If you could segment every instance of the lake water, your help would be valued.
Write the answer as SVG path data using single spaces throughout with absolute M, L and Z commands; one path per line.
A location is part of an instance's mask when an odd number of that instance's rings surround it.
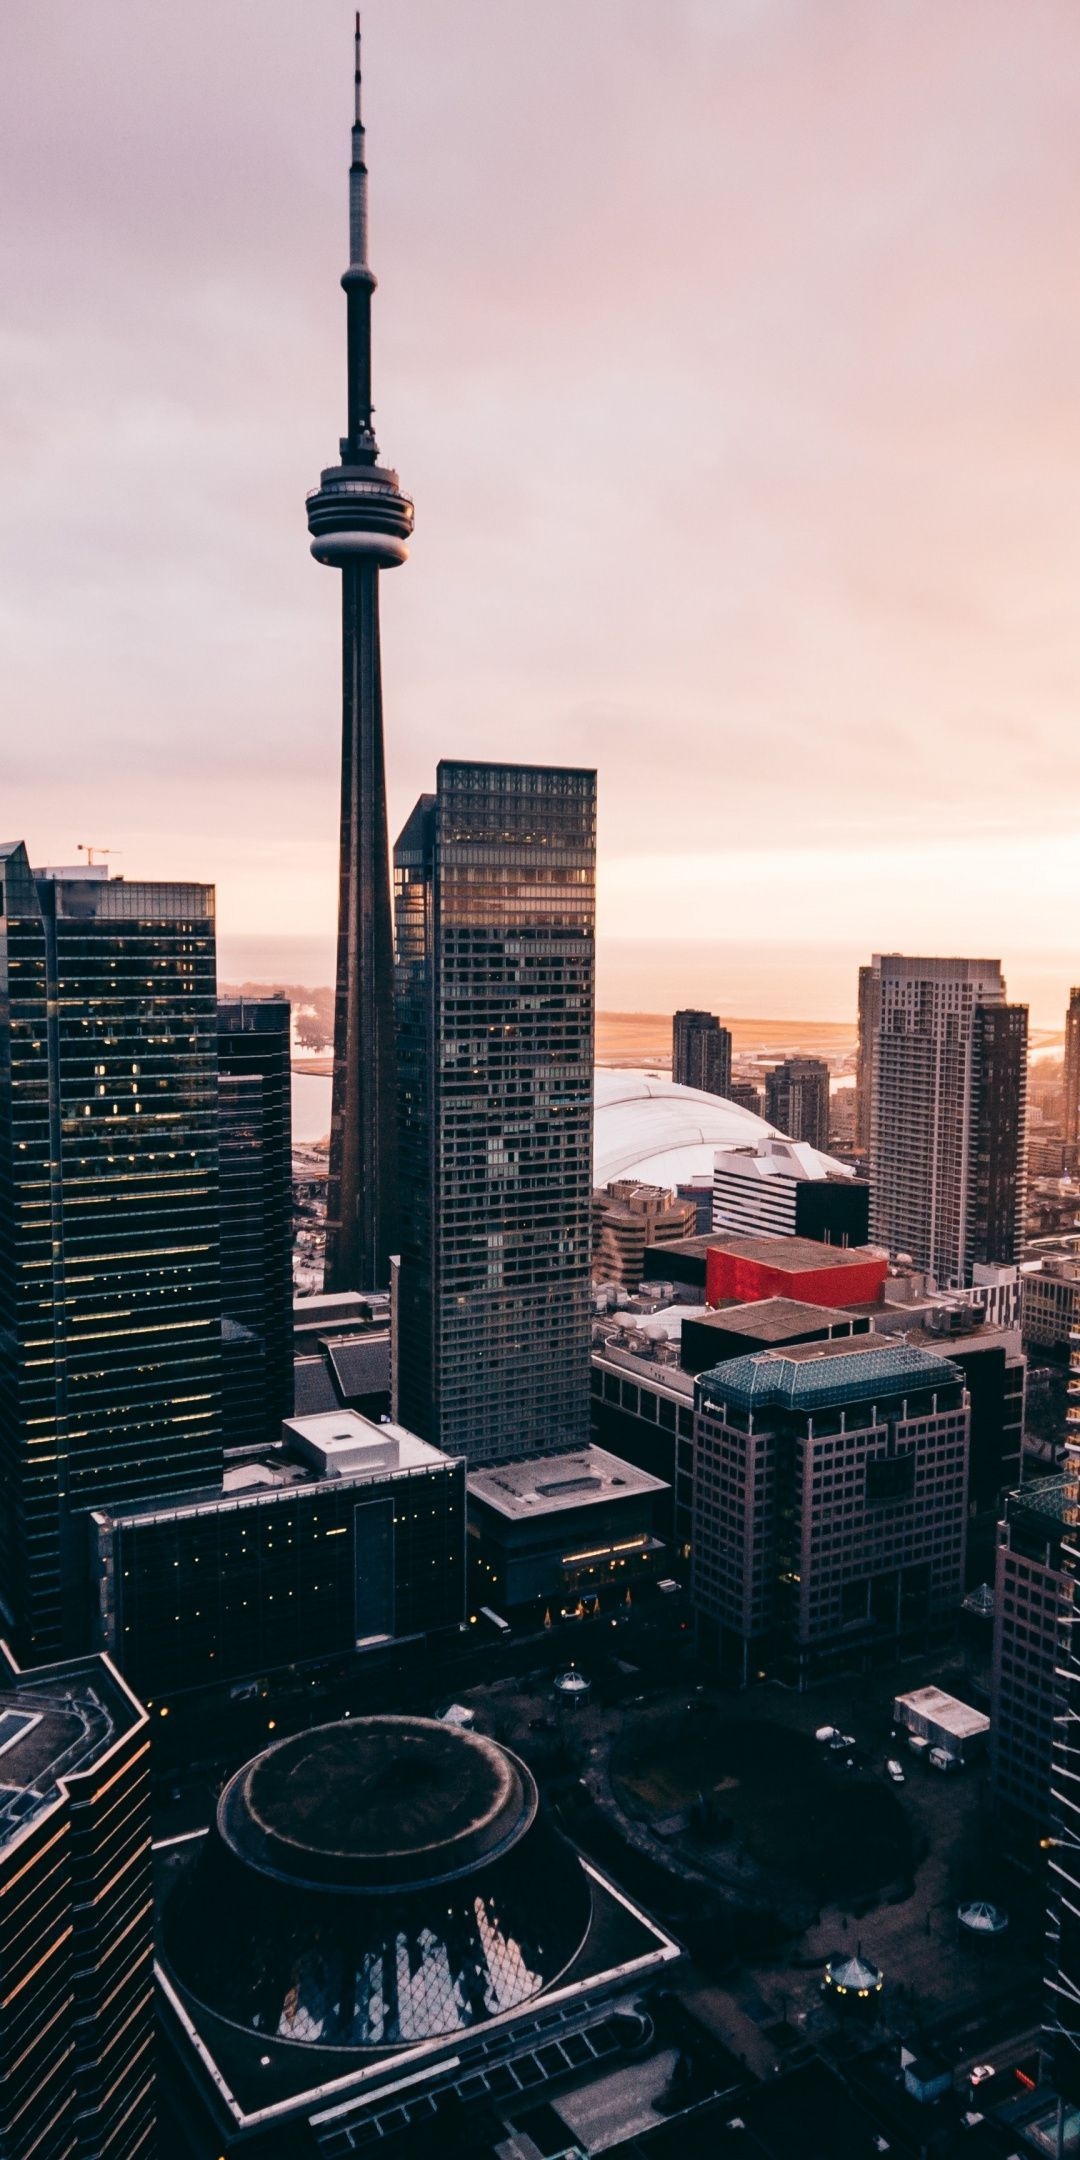
M 291 1095 L 292 1105 L 292 1136 L 294 1141 L 305 1143 L 315 1142 L 326 1137 L 330 1127 L 332 1082 L 329 1077 L 293 1071 Z

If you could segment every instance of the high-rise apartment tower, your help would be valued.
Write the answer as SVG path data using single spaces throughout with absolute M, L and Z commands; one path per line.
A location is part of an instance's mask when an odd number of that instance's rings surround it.
M 443 761 L 434 795 L 420 798 L 395 849 L 403 1238 L 398 1293 L 398 1409 L 403 1422 L 448 1452 L 477 1463 L 583 1445 L 588 1436 L 596 788 L 593 771 Z
M 968 1285 L 976 1262 L 1012 1263 L 1020 1256 L 1025 1192 L 1027 1008 L 1008 1004 L 998 961 L 883 956 L 874 959 L 877 1005 L 874 1047 L 870 1166 L 872 1238 L 895 1253 L 905 1252 L 943 1288 Z
M 698 1009 L 684 1009 L 675 1013 L 673 1020 L 672 1078 L 675 1082 L 724 1097 L 729 1096 L 731 1084 L 732 1038 L 729 1030 L 721 1026 L 717 1016 Z
M 340 867 L 333 1084 L 327 1218 L 326 1289 L 386 1287 L 390 1255 L 397 1243 L 396 1142 L 392 944 L 379 627 L 379 573 L 406 560 L 414 507 L 400 491 L 397 474 L 381 464 L 372 424 L 371 301 L 376 282 L 368 262 L 365 136 L 361 116 L 360 32 L 357 16 L 354 115 L 350 177 L 350 255 L 342 280 L 347 299 L 348 417 L 338 464 L 324 471 L 306 506 L 315 559 L 342 572 L 343 710 Z
M 792 1141 L 808 1143 L 817 1150 L 826 1152 L 829 1139 L 830 1076 L 827 1062 L 818 1058 L 793 1056 L 768 1071 L 765 1077 L 765 1114 L 768 1120 Z
M 862 1155 L 868 1155 L 870 1149 L 874 1049 L 880 994 L 880 979 L 871 964 L 860 966 L 858 973 L 857 1036 L 854 1127 L 854 1146 Z
M 78 1651 L 86 1641 L 79 1587 L 87 1510 L 212 1484 L 221 1466 L 221 1351 L 214 893 L 209 886 L 129 883 L 100 870 L 33 872 L 21 842 L 0 847 L 0 1609 L 26 1663 Z
M 1080 987 L 1072 987 L 1070 991 L 1066 1019 L 1064 1066 L 1064 1138 L 1067 1143 L 1080 1143 Z

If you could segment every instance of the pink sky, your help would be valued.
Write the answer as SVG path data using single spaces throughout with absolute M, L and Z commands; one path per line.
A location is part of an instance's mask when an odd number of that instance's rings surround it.
M 384 583 L 384 655 L 393 830 L 445 752 L 596 762 L 601 772 L 601 927 L 621 984 L 634 981 L 628 940 L 696 941 L 1000 952 L 1021 996 L 1025 953 L 1080 976 L 1080 632 L 1080 274 L 1080 51 L 1073 0 L 765 0 L 369 0 L 364 12 L 379 438 L 418 506 L 413 559 Z M 123 873 L 213 878 L 225 933 L 330 933 L 334 911 L 338 718 L 337 579 L 309 561 L 302 501 L 341 433 L 351 12 L 335 0 L 91 1 L 76 10 L 8 0 L 0 18 L 0 368 L 4 828 L 42 860 L 70 858 L 81 839 L 112 844 Z M 724 1006 L 724 986 L 703 948 L 699 996 Z

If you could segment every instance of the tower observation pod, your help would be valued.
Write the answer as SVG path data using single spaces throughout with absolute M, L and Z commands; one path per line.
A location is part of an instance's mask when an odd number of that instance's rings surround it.
M 372 424 L 371 303 L 376 281 L 368 262 L 367 171 L 361 105 L 360 16 L 356 16 L 355 101 L 349 186 L 350 259 L 341 281 L 347 298 L 347 433 L 340 441 L 340 463 L 323 470 L 318 487 L 307 497 L 307 518 L 314 558 L 341 573 L 343 670 L 340 872 L 325 1286 L 329 1290 L 384 1288 L 389 1280 L 389 1257 L 397 1242 L 396 1115 L 391 916 L 379 628 L 379 573 L 406 560 L 414 506 L 401 492 L 397 474 L 381 464 Z

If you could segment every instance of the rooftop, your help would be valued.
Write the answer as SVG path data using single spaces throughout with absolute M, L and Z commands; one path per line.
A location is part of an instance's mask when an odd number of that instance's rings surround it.
M 145 1713 L 108 1661 L 97 1654 L 21 1674 L 5 1648 L 0 1648 L 0 1853 L 60 1798 L 62 1782 L 89 1770 L 110 1752 L 116 1741 L 145 1719 Z
M 1060 1474 L 1032 1479 L 1005 1494 L 1005 1511 L 1010 1520 L 1022 1513 L 1042 1520 L 1057 1529 L 1075 1526 L 1080 1520 L 1080 1489 L 1076 1475 Z
M 798 1414 L 963 1384 L 961 1372 L 945 1358 L 902 1343 L 887 1342 L 872 1334 L 828 1343 L 792 1344 L 781 1350 L 768 1350 L 733 1359 L 701 1375 L 698 1383 L 703 1400 L 748 1409 L 774 1408 Z
M 284 1487 L 309 1487 L 331 1480 L 357 1486 L 401 1473 L 446 1468 L 452 1459 L 401 1426 L 388 1421 L 377 1423 L 352 1410 L 337 1409 L 308 1417 L 293 1418 L 284 1425 L 282 1441 L 254 1449 L 229 1452 L 221 1484 L 198 1492 L 134 1502 L 114 1510 L 96 1510 L 95 1516 L 125 1523 L 170 1520 L 202 1513 L 215 1506 L 225 1508 L 259 1504 Z
M 808 1143 L 768 1136 L 754 1143 L 729 1145 L 717 1150 L 715 1158 L 715 1173 L 761 1181 L 784 1179 L 800 1182 L 843 1181 L 851 1183 L 856 1181 L 856 1172 L 853 1168 L 822 1152 Z
M 929 1685 L 895 1697 L 895 1707 L 903 1706 L 961 1738 L 973 1737 L 989 1730 L 990 1720 L 986 1715 L 936 1686 Z
M 877 1256 L 871 1247 L 842 1247 L 799 1236 L 783 1237 L 737 1236 L 716 1230 L 703 1242 L 705 1246 L 767 1265 L 772 1268 L 795 1274 L 811 1270 L 838 1269 L 865 1266 L 867 1260 Z
M 851 1314 L 847 1311 L 781 1296 L 776 1296 L 698 1313 L 695 1309 L 692 1318 L 720 1334 L 751 1335 L 764 1341 L 784 1342 L 800 1329 L 851 1327 Z
M 666 1492 L 665 1482 L 594 1445 L 570 1453 L 520 1461 L 470 1473 L 467 1480 L 468 1493 L 508 1519 L 518 1521 L 637 1494 Z M 667 1381 L 668 1368 L 661 1368 Z
M 669 1076 L 648 1070 L 598 1068 L 594 1080 L 593 1184 L 598 1188 L 623 1179 L 672 1188 L 701 1175 L 712 1181 L 714 1152 L 720 1146 L 753 1145 L 776 1130 L 761 1117 L 727 1099 L 675 1083 Z

